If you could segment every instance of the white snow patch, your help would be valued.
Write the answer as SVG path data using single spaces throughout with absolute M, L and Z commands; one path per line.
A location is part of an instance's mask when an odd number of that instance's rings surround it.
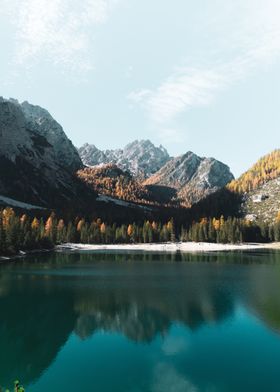
M 8 206 L 20 208 L 29 210 L 36 209 L 40 209 L 42 210 L 46 208 L 39 206 L 26 203 L 20 201 L 4 196 L 0 195 L 0 204 L 3 204 Z

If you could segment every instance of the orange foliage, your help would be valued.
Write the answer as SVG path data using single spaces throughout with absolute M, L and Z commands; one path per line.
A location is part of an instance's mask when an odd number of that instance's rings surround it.
M 3 221 L 3 225 L 4 227 L 8 226 L 8 225 L 13 217 L 15 216 L 15 213 L 13 209 L 11 208 L 6 208 L 3 210 L 2 217 Z
M 78 178 L 94 189 L 98 193 L 121 199 L 128 201 L 144 203 L 149 203 L 152 201 L 152 197 L 148 189 L 131 176 L 128 172 L 124 172 L 115 165 L 113 164 L 108 164 L 97 167 L 89 167 L 78 171 L 77 174 Z
M 82 229 L 85 223 L 85 221 L 86 220 L 82 219 L 78 222 L 77 227 L 77 231 L 80 232 L 81 232 Z
M 129 224 L 127 229 L 127 233 L 130 238 L 133 234 L 134 230 L 133 231 L 133 226 L 130 224 Z
M 251 191 L 258 188 L 258 187 L 267 182 L 280 176 L 280 150 L 278 149 L 267 155 L 263 157 L 237 180 L 233 180 L 228 186 L 228 189 L 234 192 L 242 193 Z
M 34 229 L 38 229 L 39 227 L 39 220 L 35 217 L 32 222 L 31 224 L 31 228 Z
M 47 235 L 49 235 L 53 227 L 53 220 L 51 215 L 47 220 L 45 226 L 45 231 Z
M 105 234 L 106 231 L 106 227 L 105 223 L 102 223 L 100 227 L 100 232 L 103 234 Z

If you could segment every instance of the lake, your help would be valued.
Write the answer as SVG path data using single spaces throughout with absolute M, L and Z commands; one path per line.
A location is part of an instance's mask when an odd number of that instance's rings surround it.
M 267 251 L 201 254 L 125 253 L 54 253 L 33 255 L 12 263 L 0 264 L 0 385 L 11 386 L 16 378 L 24 384 L 27 392 L 43 391 L 150 392 L 280 392 L 280 251 Z

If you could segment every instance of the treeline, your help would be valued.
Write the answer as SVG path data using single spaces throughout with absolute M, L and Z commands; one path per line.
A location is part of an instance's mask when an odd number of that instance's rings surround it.
M 47 225 L 43 219 L 38 220 L 37 218 L 31 219 L 28 215 L 24 214 L 20 216 L 16 215 L 12 208 L 6 208 L 0 211 L 0 255 L 8 255 L 15 254 L 22 250 L 50 249 L 53 248 L 54 244 L 49 232 Z
M 194 223 L 188 228 L 182 227 L 181 231 L 180 240 L 183 241 L 206 242 L 223 243 L 261 242 L 276 242 L 280 241 L 280 215 L 278 214 L 276 221 L 270 225 L 263 222 L 254 222 L 244 219 L 232 218 L 224 219 L 223 215 L 219 220 L 215 218 L 211 219 L 204 218 L 198 223 Z
M 17 253 L 21 250 L 51 249 L 57 244 L 70 242 L 74 243 L 97 244 L 143 243 L 185 241 L 226 243 L 259 242 L 280 241 L 280 213 L 273 224 L 257 223 L 242 219 L 233 218 L 224 219 L 224 217 L 210 219 L 204 218 L 198 222 L 183 226 L 179 229 L 172 219 L 165 223 L 146 221 L 142 224 L 135 223 L 118 225 L 114 224 L 108 225 L 100 219 L 96 219 L 89 223 L 84 219 L 78 218 L 67 223 L 62 219 L 58 219 L 53 213 L 46 219 L 31 218 L 25 214 L 17 216 L 12 208 L 6 208 L 0 212 L 0 255 Z
M 142 225 L 136 223 L 118 226 L 115 224 L 110 225 L 105 223 L 98 219 L 88 222 L 84 219 L 76 218 L 74 222 L 71 221 L 67 223 L 62 219 L 58 219 L 55 214 L 51 214 L 46 220 L 43 219 L 31 218 L 25 214 L 21 216 L 17 216 L 12 208 L 6 208 L 0 212 L 0 254 L 4 255 L 17 253 L 21 250 L 51 249 L 57 244 L 69 242 L 76 243 L 101 244 L 117 243 L 142 243 L 161 242 L 176 241 L 175 228 L 173 218 L 165 224 L 154 222 L 145 221 Z

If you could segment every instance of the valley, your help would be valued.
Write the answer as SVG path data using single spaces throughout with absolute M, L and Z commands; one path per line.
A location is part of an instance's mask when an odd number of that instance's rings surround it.
M 12 207 L 10 226 L 20 228 L 22 216 L 28 215 L 26 235 L 34 239 L 19 240 L 27 249 L 37 242 L 31 227 L 34 219 L 42 220 L 38 243 L 54 244 L 60 241 L 96 243 L 170 241 L 232 242 L 253 241 L 263 242 L 279 240 L 280 151 L 276 150 L 261 159 L 239 178 L 235 179 L 228 166 L 214 158 L 201 157 L 190 151 L 178 157 L 172 157 L 163 146 L 156 147 L 150 140 L 136 140 L 117 150 L 100 150 L 93 145 L 87 143 L 78 149 L 71 143 L 63 129 L 45 109 L 27 102 L 20 103 L 16 100 L 0 98 L 0 124 L 1 134 L 0 157 L 0 204 L 4 208 L 2 215 L 3 235 L 7 236 L 4 223 L 6 209 Z M 52 225 L 52 235 L 48 238 L 46 228 L 48 220 Z M 82 221 L 83 235 L 78 225 Z M 102 223 L 106 228 L 102 235 Z M 213 219 L 220 223 L 215 225 Z

